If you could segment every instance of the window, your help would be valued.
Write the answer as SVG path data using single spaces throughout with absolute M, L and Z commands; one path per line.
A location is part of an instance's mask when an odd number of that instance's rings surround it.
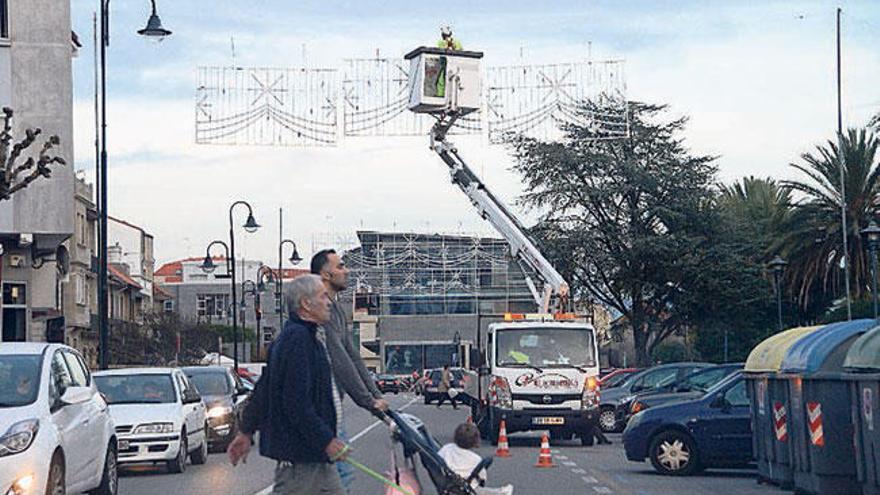
M 68 387 L 72 386 L 74 382 L 61 351 L 56 351 L 52 358 L 51 368 L 52 384 L 59 398 L 62 396 Z
M 725 392 L 725 398 L 731 406 L 737 407 L 738 406 L 751 406 L 746 392 L 745 381 L 739 380 L 738 382 Z
M 8 4 L 7 0 L 0 0 L 0 38 L 9 39 L 8 12 Z
M 74 354 L 67 352 L 62 353 L 67 364 L 73 386 L 82 387 L 89 385 L 89 379 L 86 371 L 79 360 Z
M 75 277 L 75 288 L 76 304 L 82 306 L 86 306 L 88 302 L 87 295 L 88 290 L 87 285 L 87 281 L 86 277 L 82 274 L 76 274 Z
M 3 287 L 3 306 L 16 305 L 26 305 L 26 288 L 25 284 L 19 283 L 5 283 Z
M 174 310 L 174 301 L 172 300 L 167 300 L 163 302 L 164 313 L 172 313 Z

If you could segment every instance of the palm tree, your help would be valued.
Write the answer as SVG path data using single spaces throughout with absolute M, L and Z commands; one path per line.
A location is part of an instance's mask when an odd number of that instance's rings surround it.
M 731 185 L 721 185 L 718 203 L 721 208 L 731 214 L 740 229 L 747 229 L 751 234 L 759 237 L 758 244 L 762 250 L 769 250 L 772 241 L 789 221 L 792 211 L 791 189 L 782 186 L 771 178 L 757 178 L 750 175 Z M 776 253 L 764 252 L 760 254 L 771 256 Z
M 847 220 L 848 246 L 854 295 L 858 297 L 867 290 L 871 278 L 863 242 L 859 233 L 868 223 L 869 217 L 875 214 L 880 186 L 878 179 L 880 172 L 876 163 L 878 142 L 873 134 L 865 128 L 848 130 L 839 143 L 831 141 L 800 157 L 802 162 L 790 165 L 808 177 L 805 181 L 784 181 L 784 186 L 804 196 L 793 205 L 794 209 L 783 228 L 784 233 L 771 248 L 782 253 L 791 262 L 785 278 L 789 288 L 805 307 L 819 282 L 824 293 L 843 286 L 841 266 L 843 257 L 841 228 L 840 157 L 844 157 L 844 171 L 846 192 L 845 205 Z

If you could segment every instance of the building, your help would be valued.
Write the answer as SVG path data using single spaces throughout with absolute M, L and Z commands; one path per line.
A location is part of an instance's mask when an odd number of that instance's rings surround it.
M 501 320 L 506 312 L 532 313 L 538 309 L 525 280 L 524 272 L 509 253 L 509 245 L 501 239 L 449 235 L 361 231 L 357 233 L 361 245 L 344 253 L 345 263 L 351 271 L 349 289 L 345 295 L 351 303 L 356 341 L 360 343 L 362 356 L 370 363 L 378 364 L 382 371 L 401 374 L 445 364 L 466 364 L 469 348 L 475 346 L 479 332 L 484 332 L 489 323 Z
M 153 310 L 153 290 L 155 262 L 154 255 L 154 238 L 142 228 L 127 221 L 108 216 L 108 246 L 119 248 L 117 264 L 126 264 L 129 268 L 128 276 L 140 286 L 140 301 L 141 307 L 137 310 L 142 314 L 147 314 Z
M 74 208 L 74 233 L 65 243 L 69 256 L 69 273 L 67 282 L 62 285 L 62 300 L 66 331 L 65 340 L 67 344 L 81 351 L 89 364 L 97 364 L 98 337 L 95 316 L 97 312 L 96 239 L 96 227 L 97 213 L 93 199 L 93 186 L 80 177 L 75 181 Z
M 0 243 L 2 247 L 2 312 L 0 341 L 64 341 L 63 299 L 60 286 L 68 277 L 68 249 L 61 244 L 73 234 L 75 214 L 70 201 L 74 197 L 72 91 L 72 63 L 78 44 L 71 30 L 70 1 L 29 0 L 12 2 L 0 0 L 0 106 L 14 109 L 13 138 L 16 142 L 25 137 L 25 129 L 40 128 L 43 132 L 32 146 L 24 151 L 23 157 L 36 156 L 44 140 L 53 135 L 59 135 L 60 145 L 53 151 L 67 162 L 67 166 L 53 165 L 51 178 L 40 178 L 8 200 L 0 201 Z
M 166 263 L 155 272 L 155 285 L 167 296 L 163 304 L 163 312 L 175 314 L 184 321 L 192 323 L 200 323 L 232 325 L 230 280 L 224 257 L 214 257 L 216 268 L 212 273 L 205 273 L 201 268 L 204 257 L 193 257 Z M 237 291 L 240 304 L 243 299 L 245 304 L 239 305 L 240 311 L 238 324 L 248 328 L 255 328 L 256 318 L 254 298 L 251 294 L 242 298 L 241 283 L 247 280 L 257 282 L 257 274 L 263 265 L 262 261 L 238 260 L 236 274 L 238 285 Z M 258 333 L 264 347 L 273 339 L 281 325 L 281 319 L 279 315 L 280 306 L 276 297 L 276 287 L 273 282 L 264 284 L 264 290 L 261 294 L 261 324 Z M 281 269 L 283 280 L 290 280 L 309 271 L 299 269 Z M 276 269 L 270 269 L 275 278 L 280 272 Z M 249 356 L 249 350 L 244 355 Z

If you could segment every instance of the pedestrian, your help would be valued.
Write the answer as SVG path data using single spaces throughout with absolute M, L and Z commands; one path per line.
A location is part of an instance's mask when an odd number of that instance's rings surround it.
M 331 317 L 331 303 L 327 290 L 318 276 L 304 275 L 294 280 L 288 288 L 287 305 L 292 311 L 282 331 L 269 350 L 268 363 L 261 378 L 264 390 L 262 406 L 266 412 L 261 424 L 260 453 L 277 461 L 273 493 L 289 495 L 309 495 L 318 493 L 340 495 L 345 493 L 339 474 L 332 464 L 345 459 L 350 449 L 336 434 L 341 411 L 330 367 L 325 332 L 321 325 L 327 324 Z
M 389 406 L 376 386 L 360 355 L 359 350 L 354 349 L 351 339 L 352 335 L 342 306 L 337 300 L 337 294 L 346 288 L 348 272 L 341 257 L 332 249 L 316 252 L 311 261 L 311 271 L 313 275 L 319 276 L 332 302 L 330 319 L 324 326 L 326 333 L 326 345 L 330 358 L 332 372 L 339 389 L 340 403 L 342 391 L 349 395 L 357 405 L 369 411 L 380 419 L 386 419 L 384 413 Z M 265 415 L 261 376 L 242 415 L 240 430 L 227 449 L 231 461 L 235 464 L 240 460 L 245 460 L 253 441 L 253 434 L 260 429 L 261 423 Z M 354 474 L 353 468 L 345 463 L 336 463 L 345 488 L 350 487 Z M 342 440 L 347 439 L 343 421 L 339 421 L 337 434 Z
M 438 386 L 438 391 L 439 395 L 437 407 L 439 408 L 447 399 L 449 399 L 454 409 L 459 409 L 455 398 L 457 395 L 457 390 L 454 391 L 452 385 L 452 375 L 448 365 L 444 365 Z M 453 393 L 449 392 L 453 391 Z

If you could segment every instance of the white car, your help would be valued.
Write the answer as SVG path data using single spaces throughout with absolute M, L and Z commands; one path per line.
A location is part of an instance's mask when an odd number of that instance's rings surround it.
M 84 361 L 77 351 L 64 345 L 39 343 L 1 343 L 0 348 L 0 495 L 58 494 L 87 492 L 103 495 L 117 494 L 117 448 L 113 422 L 106 403 L 99 393 Z
M 96 384 L 110 406 L 110 412 L 115 422 L 119 445 L 118 459 L 120 464 L 165 462 L 170 472 L 179 473 L 185 470 L 188 455 L 194 464 L 204 464 L 207 460 L 208 446 L 206 434 L 207 417 L 205 405 L 196 389 L 181 370 L 173 368 L 133 368 L 96 372 L 94 376 Z

